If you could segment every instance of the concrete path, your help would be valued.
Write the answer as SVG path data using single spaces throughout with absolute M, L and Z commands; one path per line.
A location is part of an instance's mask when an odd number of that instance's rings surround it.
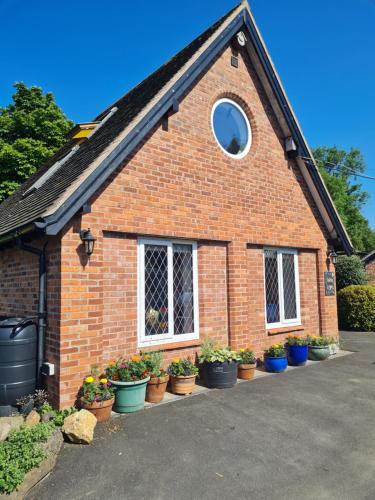
M 307 500 L 375 500 L 375 334 L 343 333 L 344 349 L 359 351 L 354 354 L 238 385 L 234 389 L 220 391 L 216 390 L 129 416 L 116 418 L 109 423 L 98 426 L 94 443 L 90 447 L 65 445 L 55 470 L 28 498 L 35 500 L 85 499 L 174 500 L 206 499 Z

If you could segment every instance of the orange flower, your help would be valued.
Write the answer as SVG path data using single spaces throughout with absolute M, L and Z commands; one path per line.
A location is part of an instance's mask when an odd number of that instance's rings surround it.
M 141 361 L 141 357 L 138 355 L 134 355 L 131 357 L 131 361 L 134 362 L 139 362 Z

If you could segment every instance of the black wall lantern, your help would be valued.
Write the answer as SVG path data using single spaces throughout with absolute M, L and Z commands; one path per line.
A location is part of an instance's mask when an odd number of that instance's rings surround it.
M 96 239 L 92 234 L 89 227 L 89 229 L 85 230 L 86 229 L 80 230 L 80 237 L 82 242 L 84 243 L 86 255 L 90 256 L 93 252 Z
M 333 260 L 332 261 L 335 266 L 337 262 L 337 257 L 338 257 L 335 251 L 333 250 L 328 250 L 327 253 L 327 261 Z

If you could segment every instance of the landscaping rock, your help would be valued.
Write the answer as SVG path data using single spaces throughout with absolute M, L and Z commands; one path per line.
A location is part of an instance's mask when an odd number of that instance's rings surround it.
M 40 416 L 38 412 L 34 410 L 32 410 L 27 416 L 25 420 L 25 422 L 28 427 L 32 427 L 36 425 L 40 422 Z
M 23 416 L 17 415 L 18 416 L 4 417 L 0 417 L 0 427 L 2 424 L 9 423 L 11 427 L 11 430 L 16 429 L 18 430 L 24 423 L 24 419 Z
M 84 409 L 83 409 L 78 412 L 71 415 L 65 418 L 64 423 L 62 430 L 65 435 L 71 442 L 79 444 L 89 444 L 92 442 L 94 434 L 94 429 L 96 425 L 97 421 L 96 417 L 91 413 Z
M 7 438 L 11 429 L 11 424 L 6 422 L 2 422 L 4 423 L 0 423 L 0 442 L 5 441 Z
M 47 423 L 55 418 L 55 413 L 51 411 L 51 412 L 44 413 L 41 418 L 41 419 L 43 423 Z

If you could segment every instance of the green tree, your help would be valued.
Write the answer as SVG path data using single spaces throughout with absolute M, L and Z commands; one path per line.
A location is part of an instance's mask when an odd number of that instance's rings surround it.
M 14 85 L 16 91 L 12 98 L 13 102 L 5 107 L 0 107 L 0 202 L 11 194 L 51 156 L 66 142 L 66 137 L 73 124 L 56 104 L 52 93 L 43 94 L 42 88 L 34 86 L 29 87 L 20 81 Z
M 362 185 L 356 182 L 356 178 L 355 173 L 363 173 L 366 168 L 365 162 L 363 156 L 359 150 L 353 148 L 349 152 L 333 147 L 323 147 L 316 148 L 313 152 L 319 168 L 325 183 L 356 250 L 361 251 L 369 251 L 375 248 L 375 231 L 371 229 L 367 219 L 362 214 L 361 210 L 368 200 L 369 194 L 362 189 Z
M 368 283 L 369 279 L 366 273 L 363 262 L 359 257 L 355 255 L 349 256 L 343 255 L 337 257 L 337 262 L 335 267 L 336 275 L 336 280 L 337 290 L 344 288 L 351 285 L 363 285 Z

